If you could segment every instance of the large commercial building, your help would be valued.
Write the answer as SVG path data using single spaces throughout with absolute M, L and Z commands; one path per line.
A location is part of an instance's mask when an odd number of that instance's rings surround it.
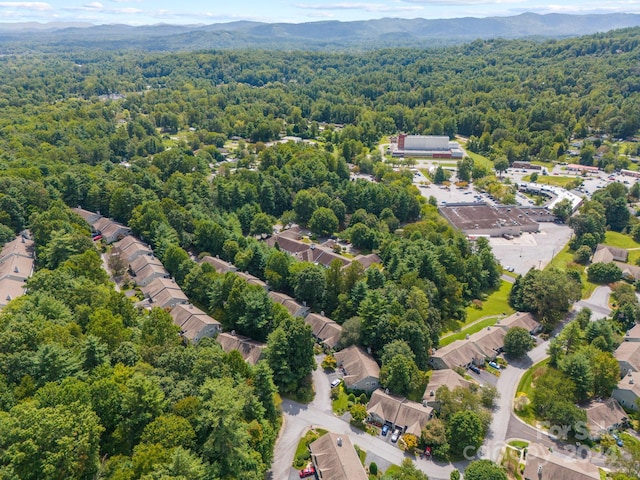
M 484 203 L 461 203 L 459 204 L 448 204 L 439 208 L 439 212 L 451 225 L 460 230 L 467 236 L 486 236 L 497 237 L 505 235 L 518 236 L 525 232 L 538 232 L 540 221 L 553 221 L 555 217 L 552 213 L 543 208 L 520 208 L 513 206 L 490 206 Z
M 448 136 L 414 135 L 399 134 L 395 143 L 392 140 L 391 151 L 392 156 L 397 157 L 407 156 L 412 157 L 453 158 L 462 158 L 463 152 L 459 145 L 455 142 L 451 142 Z

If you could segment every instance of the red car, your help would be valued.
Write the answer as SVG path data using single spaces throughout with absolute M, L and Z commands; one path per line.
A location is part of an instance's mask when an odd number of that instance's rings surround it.
M 305 478 L 311 476 L 315 474 L 315 469 L 313 465 L 310 465 L 305 468 L 306 469 L 300 470 L 299 474 L 300 478 Z

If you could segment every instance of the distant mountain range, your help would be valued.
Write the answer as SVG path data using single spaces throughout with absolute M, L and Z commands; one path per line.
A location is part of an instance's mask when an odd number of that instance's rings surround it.
M 286 23 L 237 22 L 206 25 L 155 25 L 151 26 L 95 25 L 80 23 L 0 23 L 0 52 L 4 53 L 25 48 L 43 50 L 76 47 L 109 49 L 141 49 L 149 51 L 166 51 L 229 48 L 319 49 L 339 50 L 405 46 L 426 47 L 466 42 L 478 39 L 501 38 L 566 38 L 624 28 L 640 26 L 640 14 L 622 14 L 578 15 L 525 13 L 518 16 L 477 18 L 470 17 L 438 20 L 389 18 L 376 20 L 347 22 L 327 21 L 294 24 Z

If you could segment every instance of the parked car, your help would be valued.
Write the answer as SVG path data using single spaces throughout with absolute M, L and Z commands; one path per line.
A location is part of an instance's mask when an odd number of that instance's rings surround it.
M 334 379 L 330 384 L 331 388 L 335 388 L 336 387 L 341 383 L 341 379 Z
M 479 374 L 481 373 L 480 369 L 475 365 L 474 366 L 473 364 L 469 366 L 469 369 L 474 372 L 474 373 Z
M 392 442 L 395 443 L 397 442 L 402 431 L 400 428 L 396 428 L 394 431 L 392 436 L 391 439 Z
M 613 439 L 616 441 L 617 446 L 622 447 L 624 446 L 624 444 L 622 440 L 620 439 L 618 435 L 614 433 L 615 434 L 612 434 Z
M 496 362 L 493 361 L 489 362 L 489 366 L 498 370 L 500 370 L 501 367 L 496 363 Z
M 381 432 L 382 436 L 386 436 L 389 430 L 390 430 L 390 426 L 387 424 L 386 424 L 382 426 L 382 430 Z
M 300 478 L 306 478 L 315 475 L 315 469 L 313 465 L 308 466 L 302 470 L 300 470 L 299 475 Z

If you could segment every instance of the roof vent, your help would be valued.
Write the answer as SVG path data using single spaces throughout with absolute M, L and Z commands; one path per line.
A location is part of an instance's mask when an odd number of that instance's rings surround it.
M 431 390 L 429 395 L 431 396 L 429 397 L 434 397 L 435 395 L 435 394 L 434 390 Z
M 337 439 L 337 446 L 340 447 L 342 446 L 342 439 L 343 438 L 339 437 Z
M 634 383 L 634 381 L 632 377 L 629 381 L 629 384 L 633 385 Z
M 20 267 L 16 266 L 14 268 L 14 273 L 19 273 L 19 268 Z
M 236 334 L 235 330 L 231 330 L 231 332 L 230 332 L 232 336 L 235 336 Z
M 12 299 L 11 295 L 9 295 L 11 294 L 7 295 L 6 299 L 7 301 L 11 301 Z
M 325 317 L 323 316 L 325 316 L 325 312 L 323 310 L 320 312 L 321 316 Z

